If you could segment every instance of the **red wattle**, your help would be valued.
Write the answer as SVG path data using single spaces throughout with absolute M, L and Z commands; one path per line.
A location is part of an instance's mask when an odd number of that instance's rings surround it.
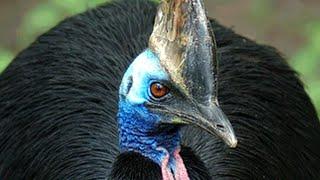
M 188 175 L 187 171 L 182 158 L 179 153 L 180 153 L 180 148 L 178 148 L 174 153 L 174 157 L 176 162 L 176 166 L 175 179 L 178 180 L 188 180 L 190 179 Z
M 173 155 L 175 160 L 175 171 L 173 176 L 172 172 L 169 166 L 169 160 L 170 158 L 169 153 L 166 153 L 166 155 L 161 164 L 161 168 L 163 180 L 190 180 L 186 168 L 180 155 L 180 148 L 176 149 L 178 150 L 175 150 Z
M 163 180 L 174 180 L 173 174 L 172 174 L 168 165 L 169 165 L 169 159 L 170 157 L 168 152 L 162 162 L 161 167 L 162 174 Z

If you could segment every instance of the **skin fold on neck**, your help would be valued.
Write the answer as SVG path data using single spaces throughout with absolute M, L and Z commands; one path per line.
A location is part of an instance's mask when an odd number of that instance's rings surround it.
M 160 128 L 161 130 L 153 123 L 158 117 L 149 112 L 145 107 L 141 106 L 135 108 L 139 108 L 139 113 L 134 113 L 130 112 L 132 107 L 127 107 L 131 105 L 128 105 L 124 103 L 120 106 L 121 112 L 118 114 L 119 124 L 120 144 L 121 152 L 126 152 L 133 151 L 139 153 L 144 156 L 152 160 L 156 163 L 161 167 L 162 175 L 164 180 L 169 180 L 173 179 L 180 180 L 188 180 L 188 174 L 182 159 L 179 153 L 180 151 L 180 128 L 176 127 L 168 128 Z M 141 114 L 148 116 L 148 118 L 141 118 Z

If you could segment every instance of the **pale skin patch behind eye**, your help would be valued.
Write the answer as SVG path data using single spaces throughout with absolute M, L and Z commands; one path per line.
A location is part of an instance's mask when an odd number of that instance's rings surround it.
M 121 86 L 125 87 L 129 87 L 130 82 L 127 77 L 132 77 L 132 85 L 130 89 L 127 88 L 128 92 L 125 93 L 125 98 L 130 102 L 133 104 L 141 104 L 147 101 L 148 101 L 148 93 L 149 89 L 150 81 L 155 79 L 160 80 L 168 80 L 168 76 L 167 74 L 161 66 L 159 60 L 150 50 L 146 50 L 137 57 L 130 66 L 125 74 L 125 75 L 124 79 Z

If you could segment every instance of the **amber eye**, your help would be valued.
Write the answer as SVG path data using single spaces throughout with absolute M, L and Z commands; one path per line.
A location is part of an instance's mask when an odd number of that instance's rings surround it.
M 158 99 L 163 97 L 167 95 L 169 92 L 169 88 L 166 86 L 158 82 L 154 83 L 152 83 L 150 87 L 150 91 L 152 95 L 154 98 L 158 98 Z

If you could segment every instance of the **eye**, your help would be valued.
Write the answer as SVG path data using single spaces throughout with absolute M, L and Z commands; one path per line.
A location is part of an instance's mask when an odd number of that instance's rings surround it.
M 151 84 L 150 87 L 150 92 L 152 96 L 156 99 L 159 99 L 164 97 L 169 93 L 170 89 L 166 86 L 165 85 L 158 82 L 155 82 Z

